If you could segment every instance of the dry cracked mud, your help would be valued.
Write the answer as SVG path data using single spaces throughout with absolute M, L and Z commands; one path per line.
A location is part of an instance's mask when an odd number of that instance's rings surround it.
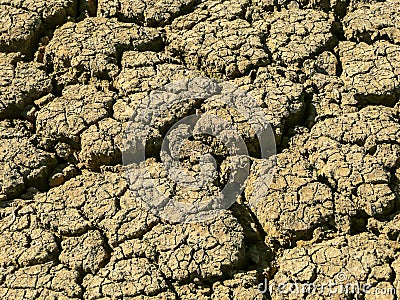
M 114 0 L 0 0 L 0 299 L 391 299 L 399 299 L 400 280 L 400 0 Z M 181 187 L 163 164 L 168 157 L 163 147 L 191 134 L 187 124 L 173 125 L 188 116 L 202 116 L 212 114 L 233 124 L 248 151 L 246 155 L 233 155 L 221 138 L 198 133 L 184 140 L 178 152 L 180 165 L 199 182 L 197 174 L 213 169 L 207 186 Z M 209 200 L 221 193 L 240 164 L 249 166 L 249 174 L 234 204 L 211 219 L 184 224 L 156 213 L 142 199 L 156 197 L 149 181 L 175 202 L 189 203 Z M 252 98 L 272 128 L 277 151 L 269 158 L 263 157 L 261 144 L 243 112 L 230 108 L 221 95 L 239 91 Z M 129 170 L 138 180 L 132 184 L 124 166 L 124 139 L 134 114 L 156 119 L 147 136 L 146 159 Z M 165 104 L 164 93 L 172 93 L 178 101 L 171 107 Z M 246 108 L 248 103 L 242 99 L 239 104 Z

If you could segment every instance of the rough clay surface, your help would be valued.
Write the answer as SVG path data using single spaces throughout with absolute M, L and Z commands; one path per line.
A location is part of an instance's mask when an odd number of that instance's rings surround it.
M 0 117 L 3 118 L 17 117 L 27 105 L 32 105 L 34 101 L 51 92 L 52 90 L 52 84 L 51 79 L 44 70 L 43 65 L 33 62 L 26 63 L 22 61 L 20 55 L 13 53 L 8 54 L 4 53 L 0 53 L 0 65 L 1 69 L 0 90 Z
M 0 3 L 0 18 L 1 22 L 0 33 L 0 48 L 6 52 L 20 52 L 28 56 L 32 55 L 34 50 L 37 46 L 40 38 L 45 33 L 46 29 L 52 28 L 65 22 L 69 19 L 74 19 L 77 14 L 77 1 L 73 0 L 36 1 L 32 0 L 23 1 L 19 0 L 2 0 Z
M 268 12 L 260 16 L 260 20 L 256 19 L 253 24 L 261 30 L 266 36 L 266 44 L 272 55 L 273 60 L 284 66 L 293 67 L 298 67 L 307 58 L 315 55 L 323 50 L 331 48 L 334 44 L 336 39 L 333 33 L 334 27 L 334 20 L 332 16 L 320 11 L 311 9 L 293 9 L 291 10 L 283 10 L 279 12 L 273 13 Z
M 398 9 L 400 2 L 397 0 L 388 0 L 390 1 L 377 2 L 373 1 L 372 3 L 364 4 L 365 5 L 359 4 L 343 19 L 344 28 L 344 32 L 347 39 L 360 42 L 372 43 L 378 40 L 387 40 L 395 44 L 400 44 L 400 13 Z
M 50 1 L 0 0 L 0 299 L 321 299 L 397 299 L 400 287 L 400 0 L 296 0 L 160 0 L 54 0 Z M 153 214 L 140 199 L 150 191 L 139 185 L 130 186 L 122 165 L 123 133 L 133 112 L 139 109 L 153 116 L 165 107 L 160 99 L 147 106 L 141 106 L 153 91 L 173 81 L 205 76 L 225 81 L 253 97 L 273 128 L 278 153 L 270 159 L 261 159 L 254 132 L 239 113 L 222 104 L 213 86 L 201 86 L 196 97 L 188 98 L 159 115 L 149 135 L 146 161 L 132 170 L 141 176 L 146 168 L 159 188 L 174 200 L 188 202 L 211 198 L 227 183 L 234 161 L 221 141 L 206 135 L 197 135 L 183 143 L 179 153 L 181 165 L 194 175 L 201 170 L 200 156 L 205 153 L 216 157 L 216 174 L 205 190 L 187 189 L 173 183 L 160 161 L 162 139 L 171 142 L 185 130 L 178 126 L 167 138 L 165 133 L 177 121 L 191 114 L 212 113 L 233 122 L 245 140 L 250 156 L 250 173 L 243 192 L 229 209 L 211 220 L 195 223 L 173 223 Z M 332 286 L 350 284 L 350 290 L 332 293 Z M 353 284 L 368 285 L 368 293 L 358 293 Z M 275 159 L 273 178 L 269 171 Z

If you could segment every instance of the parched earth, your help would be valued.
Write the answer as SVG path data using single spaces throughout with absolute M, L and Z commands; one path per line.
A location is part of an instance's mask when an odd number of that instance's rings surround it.
M 0 299 L 352 299 L 399 299 L 400 283 L 400 0 L 314 0 L 280 1 L 264 0 L 0 0 Z M 187 140 L 179 153 L 182 165 L 194 174 L 202 171 L 199 157 L 203 154 L 215 156 L 218 166 L 214 179 L 204 191 L 182 189 L 171 180 L 161 162 L 160 148 L 173 124 L 186 116 L 210 112 L 232 122 L 243 137 L 249 150 L 250 172 L 242 193 L 230 208 L 212 219 L 193 223 L 172 222 L 149 211 L 142 198 L 145 187 L 130 184 L 123 167 L 123 135 L 133 112 L 143 110 L 149 115 L 156 115 L 163 106 L 156 101 L 142 108 L 143 101 L 169 82 L 205 77 L 237 87 L 255 100 L 273 129 L 277 148 L 272 181 L 270 160 L 261 158 L 258 141 L 243 116 L 221 104 L 211 87 L 197 87 L 199 96 L 182 101 L 158 117 L 149 135 L 146 160 L 136 171 L 147 169 L 165 193 L 176 200 L 195 201 L 216 195 L 227 183 L 233 164 L 230 154 L 217 138 L 199 134 Z M 177 137 L 183 132 L 180 126 L 171 132 Z

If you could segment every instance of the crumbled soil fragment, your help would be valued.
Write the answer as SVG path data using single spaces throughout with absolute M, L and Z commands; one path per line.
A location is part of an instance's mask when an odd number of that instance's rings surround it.
M 381 104 L 390 106 L 398 101 L 400 93 L 400 46 L 393 45 L 385 41 L 379 41 L 372 45 L 368 45 L 362 42 L 358 44 L 350 42 L 341 42 L 339 45 L 339 53 L 343 70 L 341 77 L 347 88 L 355 94 L 354 97 L 363 104 L 367 103 L 376 104 Z
M 261 30 L 266 36 L 266 44 L 271 52 L 273 61 L 283 66 L 292 67 L 299 67 L 308 58 L 320 53 L 324 50 L 328 50 L 334 46 L 336 38 L 333 34 L 334 19 L 329 15 L 320 11 L 309 9 L 291 9 L 287 10 L 285 9 L 279 12 L 267 12 L 260 17 L 260 20 L 255 20 L 253 23 L 254 28 Z
M 60 261 L 72 269 L 82 270 L 86 273 L 95 273 L 103 266 L 104 266 L 109 255 L 104 247 L 104 241 L 99 231 L 90 231 L 78 237 L 72 237 L 64 239 L 61 243 L 62 250 L 59 257 Z
M 121 163 L 121 142 L 122 128 L 121 123 L 110 118 L 107 118 L 102 120 L 97 124 L 91 126 L 81 135 L 81 151 L 78 158 L 85 164 L 85 166 L 91 169 L 98 170 L 101 165 L 107 165 Z
M 29 63 L 22 62 L 20 56 L 15 53 L 6 54 L 0 52 L 0 119 L 14 117 L 18 117 L 27 104 L 33 104 L 34 101 L 52 91 L 52 85 L 50 77 L 46 74 L 42 65 L 33 62 Z
M 304 89 L 302 85 L 294 82 L 287 76 L 280 74 L 281 69 L 270 67 L 260 67 L 255 75 L 255 79 L 252 79 L 250 76 L 238 78 L 231 83 L 237 86 L 244 91 L 248 93 L 250 97 L 254 98 L 263 109 L 267 119 L 274 128 L 277 144 L 281 143 L 283 135 L 287 129 L 294 125 L 299 123 L 302 119 L 305 111 L 304 94 Z
M 114 98 L 114 94 L 108 91 L 104 92 L 91 85 L 73 85 L 66 87 L 63 91 L 63 95 L 55 99 L 46 105 L 38 112 L 36 124 L 37 133 L 54 141 L 60 141 L 74 143 L 79 143 L 82 134 L 84 130 L 89 128 L 89 126 L 109 116 L 110 109 Z
M 43 190 L 47 185 L 47 179 L 50 174 L 57 163 L 54 154 L 46 152 L 35 147 L 29 131 L 25 129 L 26 123 L 16 120 L 14 121 L 6 120 L 0 122 L 0 199 L 5 198 L 11 199 L 20 195 L 27 187 L 36 187 Z
M 261 34 L 246 21 L 241 19 L 230 20 L 222 19 L 200 21 L 199 23 L 193 24 L 188 29 L 184 24 L 185 18 L 174 20 L 167 32 L 167 50 L 174 55 L 182 57 L 187 65 L 199 69 L 209 76 L 216 77 L 234 78 L 245 74 L 257 66 L 264 65 L 269 62 L 268 54 L 266 48 L 262 43 Z M 192 17 L 188 14 L 187 18 Z
M 2 52 L 20 52 L 31 57 L 38 43 L 40 37 L 46 28 L 52 28 L 66 22 L 69 17 L 74 18 L 76 15 L 76 1 L 74 0 L 39 1 L 27 0 L 29 1 L 9 0 L 2 0 L 0 3 L 0 18 L 1 22 L 0 33 L 0 48 Z
M 400 2 L 399 0 L 388 0 L 390 1 L 376 2 L 374 1 L 365 5 L 358 4 L 357 8 L 347 14 L 343 21 L 344 27 L 344 32 L 347 39 L 353 41 L 371 43 L 380 40 L 386 40 L 396 44 L 400 44 L 400 14 L 399 10 Z
M 246 197 L 263 229 L 269 239 L 276 239 L 286 243 L 290 239 L 306 238 L 312 235 L 312 231 L 315 227 L 330 223 L 333 217 L 334 209 L 332 190 L 325 184 L 318 182 L 310 167 L 309 163 L 297 152 L 291 152 L 285 151 L 277 156 L 277 161 L 276 172 L 273 180 L 269 187 L 264 186 L 270 175 L 270 165 L 266 164 L 261 161 L 255 161 L 252 167 L 252 170 L 246 190 Z
M 156 50 L 160 48 L 161 44 L 161 33 L 156 29 L 141 27 L 135 24 L 122 23 L 115 20 L 116 19 L 96 18 L 89 18 L 77 23 L 67 23 L 60 27 L 54 32 L 54 36 L 50 41 L 46 48 L 45 55 L 45 62 L 48 67 L 54 71 L 58 82 L 61 85 L 73 83 L 78 81 L 86 76 L 110 79 L 115 77 L 119 73 L 118 62 L 120 56 L 124 50 Z
M 361 291 L 364 284 L 367 288 L 369 293 L 373 294 L 373 289 L 385 286 L 394 288 L 391 279 L 394 274 L 391 264 L 398 249 L 398 245 L 390 241 L 378 239 L 373 234 L 363 233 L 357 235 L 345 237 L 338 237 L 334 239 L 315 244 L 307 243 L 303 244 L 291 249 L 283 251 L 277 261 L 280 267 L 271 282 L 269 287 L 272 291 L 271 295 L 273 299 L 306 299 L 307 295 L 311 294 L 314 287 L 318 289 L 318 295 L 328 297 L 330 290 L 328 285 L 334 286 L 350 284 L 354 285 L 358 283 Z M 298 293 L 294 294 L 288 293 L 293 282 L 298 285 Z M 354 295 L 357 291 L 353 285 L 349 291 L 348 296 Z M 278 289 L 279 285 L 286 289 L 286 293 L 280 293 Z M 302 283 L 310 283 L 311 292 L 307 286 L 304 290 Z M 341 294 L 337 294 L 334 299 L 340 299 Z
M 180 16 L 180 15 L 190 11 L 198 1 L 196 0 L 164 0 L 160 1 L 150 0 L 131 0 L 127 1 L 115 0 L 112 1 L 100 0 L 98 4 L 98 16 L 102 16 L 111 18 L 116 17 L 121 21 L 134 23 L 147 26 L 163 26 L 171 22 L 176 17 Z

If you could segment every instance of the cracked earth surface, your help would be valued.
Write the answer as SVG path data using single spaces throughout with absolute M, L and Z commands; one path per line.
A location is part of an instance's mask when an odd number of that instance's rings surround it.
M 376 295 L 375 291 L 400 289 L 400 0 L 277 0 L 49 0 L 0 0 L 0 299 L 398 299 L 396 294 Z M 139 168 L 147 168 L 164 191 L 177 199 L 207 198 L 226 184 L 232 163 L 227 150 L 216 140 L 206 136 L 196 136 L 184 144 L 180 152 L 182 164 L 192 172 L 199 172 L 199 154 L 208 153 L 218 157 L 218 174 L 205 193 L 182 190 L 167 178 L 159 159 L 160 145 L 172 123 L 196 112 L 210 112 L 233 121 L 246 141 L 251 161 L 250 173 L 242 194 L 230 208 L 214 219 L 195 223 L 172 223 L 153 214 L 142 204 L 140 186 L 130 187 L 122 166 L 122 135 L 132 114 L 153 91 L 173 81 L 204 76 L 222 80 L 239 88 L 255 99 L 273 128 L 277 149 L 274 176 L 269 186 L 265 185 L 271 167 L 260 156 L 254 134 L 239 115 L 219 103 L 217 97 L 193 99 L 180 103 L 169 112 L 160 116 L 150 134 L 149 158 Z M 320 287 L 339 280 L 341 284 L 364 283 L 370 286 L 370 294 L 351 292 L 331 295 L 328 290 L 283 293 L 274 287 L 307 282 Z M 146 108 L 149 115 L 156 113 L 158 103 Z M 266 293 L 259 292 L 259 283 L 269 284 Z

